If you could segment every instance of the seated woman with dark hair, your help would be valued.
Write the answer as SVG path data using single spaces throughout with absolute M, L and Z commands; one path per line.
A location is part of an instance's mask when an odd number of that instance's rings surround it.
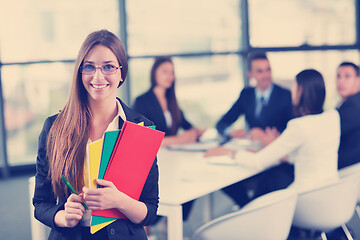
M 193 127 L 186 119 L 183 114 L 178 105 L 175 93 L 175 78 L 173 62 L 170 57 L 160 57 L 156 58 L 151 70 L 151 87 L 147 92 L 136 98 L 133 109 L 153 121 L 157 129 L 166 133 L 165 137 L 162 143 L 162 146 L 167 146 L 173 144 L 189 143 L 194 142 L 200 137 L 203 131 Z M 177 135 L 178 131 L 181 127 L 184 131 L 181 135 Z
M 175 93 L 175 81 L 174 66 L 170 57 L 159 57 L 156 58 L 151 70 L 151 87 L 147 92 L 136 98 L 133 108 L 134 110 L 148 118 L 156 125 L 156 129 L 165 132 L 165 137 L 162 143 L 162 146 L 167 146 L 173 144 L 181 144 L 195 142 L 202 135 L 203 131 L 193 127 L 185 118 L 178 105 Z M 183 204 L 183 219 L 187 221 L 193 201 Z M 181 134 L 177 134 L 180 127 L 184 130 Z
M 285 156 L 288 155 L 287 161 L 294 163 L 295 174 L 295 178 L 291 186 L 296 188 L 299 191 L 305 191 L 312 188 L 337 181 L 338 177 L 337 164 L 340 135 L 340 120 L 338 112 L 334 109 L 323 111 L 323 105 L 325 98 L 325 86 L 323 78 L 321 74 L 315 70 L 311 69 L 303 71 L 296 75 L 296 79 L 292 89 L 292 101 L 296 118 L 289 121 L 287 127 L 281 135 L 271 143 L 257 153 L 245 151 L 232 152 L 232 150 L 225 147 L 208 150 L 204 156 L 210 156 L 230 154 L 241 164 L 257 168 L 262 170 L 280 163 Z

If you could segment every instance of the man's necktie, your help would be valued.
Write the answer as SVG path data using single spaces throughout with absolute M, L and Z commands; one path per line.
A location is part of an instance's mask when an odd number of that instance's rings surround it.
M 265 104 L 265 100 L 263 96 L 261 96 L 261 97 L 258 101 L 256 108 L 255 114 L 256 118 L 259 118 L 261 114 L 261 112 Z

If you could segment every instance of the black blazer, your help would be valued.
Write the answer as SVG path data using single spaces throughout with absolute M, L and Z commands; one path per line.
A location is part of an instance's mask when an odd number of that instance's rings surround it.
M 340 117 L 341 131 L 340 144 L 338 154 L 338 169 L 360 162 L 360 93 L 357 93 L 346 100 L 338 109 Z
M 152 89 L 150 89 L 150 90 L 141 95 L 137 97 L 133 106 L 133 109 L 152 121 L 153 121 L 157 129 L 166 133 L 165 137 L 166 136 L 169 136 L 176 135 L 177 130 L 181 127 L 186 130 L 187 130 L 193 127 L 192 126 L 185 118 L 183 113 L 181 111 L 182 118 L 181 125 L 177 128 L 175 133 L 171 133 L 169 128 L 166 125 L 165 117 L 159 102 L 157 98 Z
M 49 239 L 53 240 L 81 240 L 81 228 L 79 225 L 72 228 L 62 228 L 55 225 L 54 220 L 55 214 L 60 210 L 64 209 L 64 202 L 57 203 L 57 199 L 52 191 L 51 180 L 48 176 L 49 165 L 47 156 L 46 155 L 46 144 L 49 131 L 57 116 L 57 114 L 46 119 L 41 133 L 39 139 L 38 152 L 36 166 L 35 187 L 35 191 L 33 199 L 33 204 L 35 208 L 35 218 L 52 229 L 50 234 Z M 136 224 L 126 219 L 120 219 L 105 227 L 110 239 L 147 239 L 143 226 L 151 224 L 156 217 L 158 205 L 158 171 L 157 160 L 156 157 L 152 166 L 139 199 L 146 204 L 148 212 L 145 218 L 140 224 Z M 144 122 L 144 126 L 150 126 L 154 124 L 146 118 L 128 108 L 123 102 L 119 100 L 125 113 L 127 120 L 135 123 Z
M 282 132 L 286 127 L 287 123 L 292 117 L 292 104 L 291 95 L 290 91 L 283 88 L 273 83 L 273 89 L 267 105 L 263 108 L 262 113 L 262 120 L 258 120 L 255 116 L 256 100 L 255 91 L 255 87 L 247 87 L 242 90 L 239 97 L 228 112 L 220 119 L 216 125 L 217 130 L 220 134 L 224 134 L 225 129 L 234 123 L 241 115 L 245 114 L 245 119 L 250 129 L 256 127 L 264 129 L 267 127 L 276 127 L 278 131 Z

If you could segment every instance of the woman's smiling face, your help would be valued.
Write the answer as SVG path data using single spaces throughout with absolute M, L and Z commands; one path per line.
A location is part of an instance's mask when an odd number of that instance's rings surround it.
M 119 85 L 120 81 L 122 81 L 120 69 L 116 69 L 114 73 L 109 75 L 105 75 L 100 68 L 106 66 L 106 68 L 119 67 L 119 63 L 114 53 L 108 48 L 102 45 L 96 45 L 90 50 L 88 54 L 85 58 L 82 65 L 84 69 L 84 67 L 96 67 L 95 72 L 91 74 L 82 73 L 82 82 L 88 94 L 88 101 L 99 101 L 104 100 L 109 98 L 116 98 L 116 92 Z

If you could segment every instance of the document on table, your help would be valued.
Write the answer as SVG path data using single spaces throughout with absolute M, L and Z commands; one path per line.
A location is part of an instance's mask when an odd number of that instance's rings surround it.
M 233 159 L 227 155 L 223 155 L 221 156 L 217 156 L 207 157 L 206 159 L 208 163 L 216 165 L 232 165 L 230 166 L 238 165 L 238 162 L 234 159 Z
M 214 148 L 219 146 L 219 142 L 217 141 L 207 141 L 203 142 L 200 142 L 184 144 L 176 144 L 168 146 L 167 149 L 171 150 L 180 151 L 198 151 L 200 152 L 205 151 L 209 149 Z

